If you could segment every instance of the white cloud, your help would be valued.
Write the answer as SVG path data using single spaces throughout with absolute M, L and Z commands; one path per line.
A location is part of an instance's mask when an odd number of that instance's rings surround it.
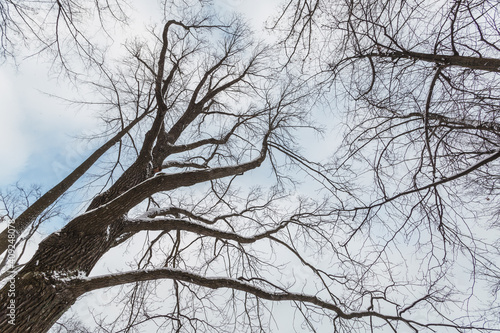
M 279 6 L 282 2 L 281 0 L 255 0 L 251 1 L 247 0 L 219 0 L 214 2 L 218 7 L 229 12 L 234 11 L 245 15 L 245 18 L 250 20 L 254 27 L 254 28 L 258 29 L 262 28 L 265 21 L 271 17 L 275 16 L 278 12 Z
M 13 182 L 21 169 L 26 165 L 29 155 L 28 151 L 29 143 L 25 134 L 30 129 L 22 127 L 26 120 L 23 112 L 20 106 L 11 80 L 8 79 L 12 74 L 0 67 L 0 90 L 3 94 L 0 94 L 0 155 L 3 161 L 0 170 L 0 185 L 4 185 Z
M 71 136 L 78 135 L 95 124 L 86 113 L 79 113 L 64 103 L 41 92 L 53 93 L 65 97 L 73 95 L 69 89 L 57 84 L 55 80 L 48 80 L 46 73 L 48 68 L 34 61 L 25 61 L 20 72 L 16 72 L 7 65 L 0 67 L 0 120 L 0 155 L 4 162 L 0 168 L 0 186 L 5 186 L 22 178 L 28 183 L 39 183 L 43 185 L 51 185 L 67 174 L 67 170 L 61 170 L 53 165 L 66 165 L 68 170 L 72 169 L 81 157 L 86 154 L 86 149 L 75 147 L 75 142 Z

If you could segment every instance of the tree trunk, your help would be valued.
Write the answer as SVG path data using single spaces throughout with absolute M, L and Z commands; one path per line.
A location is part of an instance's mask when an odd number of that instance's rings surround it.
M 41 243 L 36 254 L 16 276 L 14 284 L 9 283 L 0 290 L 0 302 L 2 306 L 0 314 L 0 326 L 4 332 L 45 332 L 49 330 L 62 314 L 70 308 L 81 294 L 75 287 L 74 282 L 70 282 L 71 278 L 88 276 L 95 264 L 114 244 L 117 236 L 121 234 L 119 219 L 112 226 L 108 228 L 109 223 L 102 221 L 103 228 L 94 228 L 85 233 L 74 231 L 76 223 L 71 223 L 60 231 L 49 236 Z M 79 224 L 91 221 L 79 220 Z M 16 287 L 12 295 L 12 286 Z

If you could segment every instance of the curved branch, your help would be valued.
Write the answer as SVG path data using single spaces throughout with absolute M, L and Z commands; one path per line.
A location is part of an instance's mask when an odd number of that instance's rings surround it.
M 116 219 L 116 216 L 121 216 L 145 199 L 151 195 L 163 191 L 169 191 L 181 187 L 191 186 L 200 183 L 212 180 L 245 173 L 260 166 L 267 156 L 267 141 L 269 133 L 265 135 L 261 151 L 259 157 L 249 162 L 236 165 L 203 170 L 199 170 L 170 174 L 164 174 L 160 173 L 155 176 L 146 180 L 131 188 L 112 200 L 93 209 L 88 210 L 87 212 L 77 217 L 68 224 L 67 227 L 74 226 L 77 230 L 81 228 L 87 233 L 91 230 L 89 223 L 91 219 L 91 224 L 95 224 L 101 228 L 107 220 L 109 224 Z M 79 224 L 80 219 L 86 223 Z
M 156 269 L 142 270 L 106 275 L 90 278 L 83 279 L 77 278 L 71 281 L 71 289 L 76 293 L 80 295 L 95 290 L 131 283 L 167 279 L 178 280 L 213 289 L 228 288 L 251 294 L 262 299 L 273 301 L 287 301 L 300 302 L 317 306 L 334 312 L 337 317 L 344 319 L 379 318 L 387 322 L 394 321 L 402 322 L 413 328 L 414 326 L 427 327 L 439 326 L 456 328 L 456 325 L 445 324 L 441 323 L 429 324 L 424 324 L 398 316 L 386 315 L 372 311 L 352 312 L 348 313 L 344 311 L 338 306 L 314 296 L 290 292 L 285 291 L 273 285 L 276 291 L 269 291 L 246 282 L 242 279 L 236 279 L 220 277 L 206 277 L 175 268 L 160 268 Z M 467 327 L 460 327 L 466 330 Z M 266 281 L 270 286 L 272 284 Z
M 277 227 L 259 234 L 249 237 L 242 236 L 234 233 L 222 231 L 202 225 L 202 224 L 192 222 L 180 219 L 159 219 L 138 218 L 134 219 L 129 219 L 125 221 L 125 225 L 123 230 L 125 233 L 132 232 L 138 232 L 147 230 L 152 231 L 163 230 L 161 231 L 179 230 L 193 232 L 201 235 L 214 237 L 229 240 L 233 240 L 245 244 L 253 243 L 259 240 L 267 237 L 277 232 L 283 228 L 288 224 L 289 220 L 282 223 Z
M 215 145 L 219 145 L 226 144 L 231 136 L 233 135 L 237 128 L 248 120 L 254 118 L 253 116 L 237 121 L 233 127 L 223 137 L 218 139 L 216 138 L 208 138 L 187 144 L 182 145 L 170 146 L 168 149 L 170 154 L 173 154 L 195 149 L 205 145 L 209 145 L 210 144 Z
M 467 129 L 474 129 L 491 132 L 495 134 L 500 134 L 500 123 L 492 121 L 484 121 L 474 120 L 463 118 L 458 119 L 456 118 L 452 118 L 436 113 L 429 112 L 425 115 L 428 120 L 434 120 L 439 121 L 439 126 L 445 126 L 450 127 L 454 126 L 458 128 Z M 424 114 L 417 112 L 413 112 L 406 115 L 401 116 L 401 118 L 408 118 L 413 117 L 424 118 Z

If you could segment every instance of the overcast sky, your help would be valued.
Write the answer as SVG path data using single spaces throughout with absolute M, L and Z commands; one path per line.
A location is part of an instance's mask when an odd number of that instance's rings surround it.
M 50 96 L 57 95 L 66 98 L 74 97 L 74 91 L 70 90 L 64 80 L 48 77 L 49 65 L 34 57 L 21 61 L 17 69 L 10 63 L 1 64 L 0 69 L 0 154 L 3 162 L 0 168 L 0 190 L 18 181 L 25 185 L 34 183 L 42 185 L 44 192 L 61 180 L 92 152 L 86 143 L 79 141 L 76 137 L 91 131 L 97 123 L 88 112 L 79 110 L 73 105 Z M 276 13 L 273 9 L 281 1 L 277 0 L 216 0 L 216 5 L 221 9 L 241 11 L 250 19 L 257 32 L 267 17 Z M 96 303 L 108 303 L 110 294 L 99 291 L 82 298 L 74 307 L 80 312 L 95 309 Z M 154 21 L 157 13 L 147 11 L 155 8 L 156 0 L 138 2 L 140 9 L 137 17 L 146 24 Z M 103 260 L 107 265 L 96 267 L 94 274 L 104 274 L 117 267 L 112 266 L 108 260 Z M 285 305 L 275 305 L 275 315 L 284 311 L 288 314 L 291 306 Z M 288 319 L 282 325 L 292 325 Z M 27 249 L 30 254 L 36 247 Z M 113 257 L 113 251 L 108 254 Z
M 24 184 L 39 183 L 45 191 L 65 177 L 77 165 L 92 152 L 91 147 L 75 137 L 93 130 L 97 123 L 90 113 L 47 95 L 51 94 L 66 97 L 74 94 L 63 80 L 48 77 L 49 66 L 35 57 L 20 61 L 18 69 L 10 63 L 0 64 L 0 154 L 2 162 L 0 168 L 0 190 L 19 180 Z M 240 11 L 252 20 L 257 32 L 265 19 L 276 13 L 276 7 L 280 0 L 213 0 L 219 8 Z M 153 10 L 158 0 L 134 1 L 138 8 L 136 25 L 143 25 L 154 22 L 156 14 Z M 97 273 L 105 273 L 114 267 L 108 265 L 95 268 Z M 79 302 L 92 304 L 94 298 L 87 296 Z M 316 144 L 313 148 L 324 151 L 322 144 Z M 114 255 L 110 250 L 109 257 Z M 97 292 L 104 297 L 104 293 Z
M 19 181 L 25 184 L 38 183 L 47 189 L 65 176 L 86 157 L 91 153 L 87 144 L 73 138 L 90 130 L 96 125 L 90 114 L 78 111 L 75 107 L 47 95 L 52 94 L 64 97 L 74 94 L 67 89 L 64 81 L 48 77 L 49 65 L 34 57 L 20 61 L 18 69 L 10 63 L 5 63 L 0 66 L 0 154 L 3 162 L 0 168 L 0 188 Z M 276 6 L 282 1 L 276 0 L 214 0 L 215 5 L 221 10 L 236 10 L 250 18 L 256 30 L 261 26 L 267 17 L 276 13 Z M 146 22 L 154 22 L 158 13 L 156 0 L 136 2 L 137 9 L 136 24 L 142 25 Z

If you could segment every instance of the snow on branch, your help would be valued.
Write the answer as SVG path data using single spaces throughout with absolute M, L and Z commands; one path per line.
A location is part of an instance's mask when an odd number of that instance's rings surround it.
M 249 237 L 242 236 L 234 233 L 222 231 L 200 224 L 180 219 L 154 218 L 155 219 L 147 218 L 138 218 L 134 219 L 129 219 L 125 221 L 124 232 L 137 232 L 147 230 L 161 230 L 165 231 L 174 230 L 179 230 L 188 231 L 207 236 L 236 241 L 240 243 L 252 243 L 258 240 L 268 237 L 282 229 L 288 224 L 289 220 L 282 223 L 277 227 L 256 235 Z
M 71 290 L 81 295 L 94 290 L 116 286 L 131 283 L 167 279 L 178 280 L 213 289 L 228 288 L 249 293 L 259 298 L 274 301 L 285 301 L 300 302 L 306 304 L 313 305 L 323 309 L 335 312 L 335 318 L 347 319 L 378 318 L 388 322 L 400 322 L 404 323 L 417 332 L 417 327 L 452 327 L 456 328 L 456 325 L 448 324 L 444 323 L 424 324 L 400 316 L 388 315 L 372 311 L 350 312 L 345 312 L 337 304 L 320 299 L 319 297 L 286 291 L 278 287 L 267 281 L 261 281 L 272 287 L 275 290 L 266 290 L 261 287 L 258 287 L 248 282 L 242 278 L 238 279 L 222 277 L 207 277 L 192 273 L 184 270 L 172 268 L 157 268 L 105 275 L 88 278 L 75 278 L 72 282 Z

